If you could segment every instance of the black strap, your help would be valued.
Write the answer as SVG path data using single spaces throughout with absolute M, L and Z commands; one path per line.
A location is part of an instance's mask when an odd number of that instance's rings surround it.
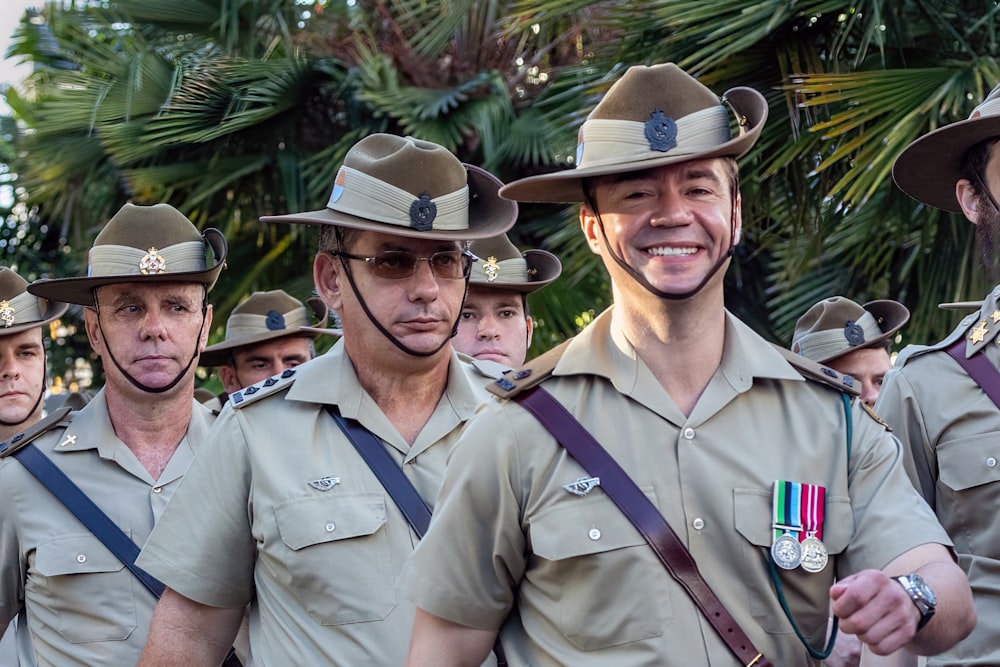
M 401 468 L 392 458 L 378 438 L 354 419 L 343 417 L 334 405 L 325 405 L 327 410 L 372 471 L 419 538 L 423 538 L 427 531 L 431 517 L 431 511 Z M 493 648 L 498 667 L 506 667 L 507 663 L 498 636 Z
M 35 446 L 29 443 L 11 454 L 95 536 L 107 547 L 156 599 L 160 598 L 165 588 L 164 584 L 136 565 L 135 561 L 141 549 L 57 466 Z M 223 663 L 223 667 L 243 667 L 231 648 Z
M 771 667 L 771 663 L 755 647 L 699 573 L 696 563 L 683 543 L 679 540 L 657 508 L 611 456 L 565 407 L 540 386 L 535 386 L 513 397 L 538 420 L 591 476 L 599 478 L 601 488 L 643 536 L 672 577 L 682 586 L 735 656 L 746 666 Z
M 336 406 L 326 405 L 327 410 L 383 486 L 420 539 L 426 534 L 431 518 L 431 512 L 413 485 L 387 451 L 380 440 L 355 420 L 341 416 Z

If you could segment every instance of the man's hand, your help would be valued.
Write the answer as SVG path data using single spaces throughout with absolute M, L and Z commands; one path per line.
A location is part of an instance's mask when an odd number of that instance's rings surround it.
M 916 634 L 920 613 L 902 586 L 883 572 L 876 570 L 865 570 L 841 579 L 831 587 L 830 593 L 833 604 L 833 612 L 840 620 L 840 631 L 854 634 L 876 654 L 887 655 L 901 648 L 910 642 Z

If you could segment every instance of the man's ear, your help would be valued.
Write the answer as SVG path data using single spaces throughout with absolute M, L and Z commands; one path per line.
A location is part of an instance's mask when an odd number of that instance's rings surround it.
M 966 218 L 974 224 L 978 224 L 979 220 L 979 198 L 972 183 L 967 179 L 959 179 L 956 183 L 955 189 L 956 197 Z
M 231 394 L 243 388 L 238 381 L 238 375 L 235 369 L 231 366 L 228 365 L 218 366 L 218 374 L 220 379 L 227 394 Z
M 600 254 L 601 244 L 601 235 L 599 229 L 600 222 L 596 212 L 593 211 L 588 204 L 585 203 L 580 206 L 580 220 L 581 228 L 584 233 L 588 246 L 594 254 Z
M 318 252 L 315 258 L 313 270 L 315 287 L 319 296 L 330 310 L 340 311 L 342 307 L 342 281 L 346 279 L 343 273 L 344 269 L 338 259 L 326 252 Z

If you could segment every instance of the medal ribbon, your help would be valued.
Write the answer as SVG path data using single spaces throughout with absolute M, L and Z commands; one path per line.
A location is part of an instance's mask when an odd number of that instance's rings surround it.
M 773 540 L 787 532 L 800 541 L 805 537 L 801 518 L 802 508 L 802 484 L 778 480 L 774 483 L 773 498 L 773 507 L 772 526 L 774 531 Z
M 803 507 L 802 524 L 805 530 L 799 536 L 800 542 L 809 535 L 813 535 L 822 542 L 822 534 L 824 521 L 825 499 L 825 487 L 811 484 L 801 484 L 802 489 Z

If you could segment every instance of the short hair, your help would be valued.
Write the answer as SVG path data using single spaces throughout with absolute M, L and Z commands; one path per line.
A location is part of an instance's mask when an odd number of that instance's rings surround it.
M 1000 135 L 979 142 L 967 150 L 962 161 L 961 174 L 963 178 L 971 183 L 976 194 L 982 194 L 980 191 L 989 157 L 993 145 L 1000 140 Z
M 319 252 L 335 252 L 341 250 L 348 250 L 362 234 L 363 230 L 332 225 L 323 225 L 321 229 L 318 245 Z
M 598 176 L 594 176 L 583 178 L 581 183 L 587 205 L 596 210 L 595 188 L 599 183 L 617 182 L 626 179 L 644 171 L 650 171 L 657 167 L 653 167 L 647 170 L 638 170 Z M 723 156 L 716 158 L 723 162 L 725 172 L 729 179 L 731 195 L 735 198 L 739 187 L 739 175 L 737 159 L 731 156 Z

